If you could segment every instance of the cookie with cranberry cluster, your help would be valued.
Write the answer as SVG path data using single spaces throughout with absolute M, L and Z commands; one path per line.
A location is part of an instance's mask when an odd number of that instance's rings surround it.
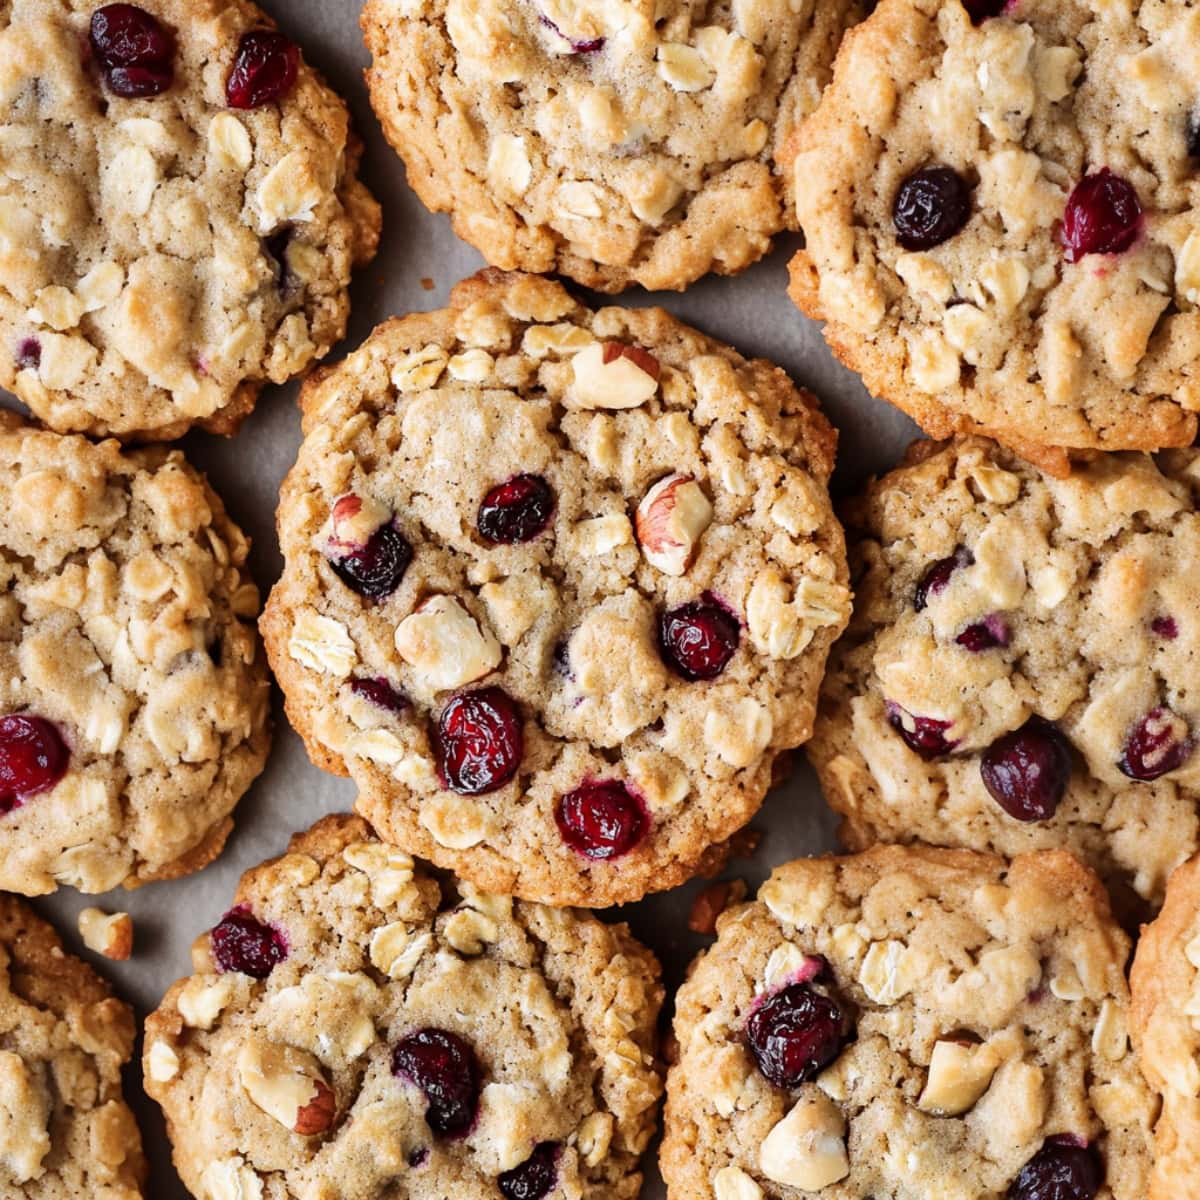
M 662 1166 L 671 1200 L 782 1200 L 819 1195 L 825 1200 L 928 1200 L 1144 1200 L 1150 1168 L 1150 1128 L 1157 1107 L 1129 1049 L 1128 939 L 1113 922 L 1104 887 L 1066 851 L 1036 852 L 1009 861 L 977 852 L 892 846 L 851 857 L 800 860 L 775 870 L 755 901 L 729 910 L 718 921 L 718 942 L 695 962 L 677 1000 L 675 1027 L 680 1053 L 670 1072 Z
M 258 610 L 258 591 L 244 572 L 249 544 L 206 482 L 179 454 L 159 447 L 123 452 L 119 444 L 34 430 L 7 412 L 0 419 L 0 667 L 6 690 L 0 710 L 0 888 L 29 895 L 51 892 L 64 882 L 89 893 L 179 876 L 201 868 L 219 853 L 232 827 L 231 811 L 264 765 L 269 745 L 267 671 L 253 622 Z
M 655 1056 L 656 1020 L 662 997 L 657 961 L 619 925 L 605 925 L 589 914 L 514 901 L 432 872 L 376 838 L 363 819 L 338 814 L 293 838 L 287 854 L 244 874 L 231 910 L 193 947 L 194 975 L 175 984 L 146 1023 L 144 1074 L 148 1093 L 164 1107 L 179 1173 L 195 1196 L 289 1199 L 384 1196 L 470 1200 L 634 1200 L 642 1184 L 637 1161 L 652 1135 L 662 1085 Z
M 916 443 L 907 463 L 872 485 L 846 511 L 856 589 L 856 615 L 832 657 L 810 752 L 830 804 L 845 818 L 842 839 L 855 850 L 877 841 L 919 841 L 1013 854 L 1034 848 L 1064 846 L 1097 870 L 1113 891 L 1123 917 L 1159 905 L 1170 870 L 1200 846 L 1200 710 L 1193 681 L 1200 631 L 1195 578 L 1200 556 L 1200 454 L 1192 450 L 1098 456 L 1059 479 L 984 439 L 962 439 L 945 444 Z
M 586 309 L 555 282 L 489 270 L 457 286 L 448 309 L 386 322 L 352 356 L 305 387 L 305 442 L 282 490 L 278 524 L 286 566 L 263 615 L 262 631 L 292 719 L 316 763 L 354 777 L 360 808 L 382 837 L 490 889 L 550 903 L 617 904 L 681 882 L 724 854 L 721 844 L 752 817 L 769 787 L 773 760 L 809 737 L 826 652 L 849 615 L 843 540 L 825 492 L 836 437 L 810 397 L 764 360 L 749 361 L 658 310 Z
M 173 439 L 195 424 L 219 433 L 233 433 L 266 382 L 283 383 L 323 355 L 345 330 L 351 267 L 373 255 L 380 223 L 378 207 L 357 178 L 359 148 L 350 132 L 347 109 L 259 8 L 242 0 L 148 0 L 145 6 L 77 0 L 13 0 L 0 15 L 0 127 L 8 164 L 0 207 L 0 384 L 14 391 L 47 425 L 60 431 L 143 439 Z
M 772 164 L 776 148 L 795 124 L 813 110 L 827 81 L 843 31 L 863 14 L 860 0 L 738 0 L 713 6 L 684 0 L 370 0 L 361 18 L 373 64 L 367 74 L 373 107 L 389 140 L 406 161 L 410 183 L 430 210 L 450 212 L 456 232 L 498 267 L 567 275 L 604 292 L 636 284 L 652 289 L 681 289 L 709 271 L 734 274 L 766 254 L 774 234 L 795 226 L 790 180 Z
M 807 315 L 825 321 L 825 335 L 840 358 L 862 375 L 871 392 L 905 409 L 932 435 L 987 433 L 1062 475 L 1073 450 L 1152 450 L 1190 444 L 1196 435 L 1200 390 L 1200 109 L 1194 87 L 1200 15 L 1195 5 L 1156 0 L 1098 4 L 1082 0 L 886 0 L 847 39 L 820 107 L 782 154 L 800 180 L 822 178 L 822 189 L 795 189 L 806 245 L 792 263 L 792 297 Z

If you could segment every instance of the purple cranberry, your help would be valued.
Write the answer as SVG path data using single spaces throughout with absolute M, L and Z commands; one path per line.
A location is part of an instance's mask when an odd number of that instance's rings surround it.
M 241 36 L 226 86 L 227 105 L 236 109 L 253 109 L 279 99 L 289 91 L 295 82 L 298 73 L 299 55 L 297 47 L 279 31 L 255 30 Z
M 11 715 L 0 718 L 0 813 L 7 813 L 21 806 L 26 799 L 53 788 L 66 772 L 69 760 L 69 751 L 55 725 L 43 718 L 24 715 Z
M 1186 139 L 1187 153 L 1191 159 L 1200 159 L 1200 109 L 1196 109 L 1189 117 L 1187 122 Z
M 1099 1156 L 1080 1139 L 1070 1135 L 1056 1135 L 1046 1139 L 1038 1153 L 1021 1169 L 1008 1191 L 1008 1200 L 1094 1200 L 1100 1189 L 1104 1175 Z
M 1045 821 L 1053 817 L 1066 790 L 1071 774 L 1071 757 L 1067 741 L 1054 725 L 1034 717 L 1019 729 L 1002 736 L 984 752 L 980 767 L 983 783 L 994 800 L 1014 819 L 1025 822 Z
M 18 343 L 16 358 L 16 365 L 18 370 L 29 369 L 37 370 L 40 366 L 42 349 L 40 341 L 34 337 L 25 337 Z
M 415 1169 L 424 1165 L 429 1157 L 429 1147 L 418 1147 L 409 1153 L 407 1159 L 407 1163 L 410 1168 Z
M 436 744 L 440 773 L 446 787 L 460 794 L 476 795 L 494 791 L 510 781 L 518 770 L 523 754 L 523 721 L 515 703 L 500 687 L 490 686 L 454 695 L 441 713 Z
M 794 983 L 771 995 L 754 1010 L 746 1022 L 745 1033 L 747 1044 L 765 1078 L 774 1085 L 783 1088 L 794 1088 L 813 1079 L 838 1056 L 846 1040 L 847 1019 L 841 1008 L 835 1000 L 805 983 Z
M 427 1102 L 425 1118 L 430 1130 L 438 1137 L 458 1138 L 467 1133 L 476 1117 L 480 1087 L 480 1069 L 473 1050 L 469 1044 L 455 1034 L 434 1027 L 416 1031 L 405 1038 L 392 1050 L 392 1074 L 407 1078 L 421 1090 Z
M 965 9 L 974 25 L 978 26 L 986 20 L 1001 15 L 1007 6 L 1008 0 L 962 0 Z
M 740 640 L 740 629 L 737 619 L 705 592 L 700 601 L 690 602 L 663 614 L 659 623 L 659 648 L 664 661 L 678 674 L 689 681 L 712 680 L 721 674 L 738 648 Z
M 914 609 L 919 612 L 926 607 L 930 599 L 941 593 L 949 584 L 954 573 L 958 570 L 973 565 L 974 559 L 972 552 L 965 547 L 960 546 L 949 556 L 933 563 L 926 571 L 918 583 L 913 599 Z
M 492 488 L 485 496 L 479 507 L 477 525 L 481 535 L 487 542 L 509 544 L 531 541 L 546 528 L 554 509 L 554 493 L 545 479 L 538 475 L 522 474 Z
M 408 709 L 409 703 L 405 696 L 395 689 L 389 681 L 381 676 L 373 678 L 359 678 L 351 680 L 350 687 L 352 692 L 380 708 L 393 713 L 400 713 Z
M 94 54 L 102 67 L 108 87 L 122 98 L 141 98 L 160 94 L 170 88 L 173 78 L 174 38 L 152 14 L 134 5 L 120 3 L 102 7 L 93 13 L 90 25 L 90 41 Z
M 1180 767 L 1192 753 L 1193 745 L 1187 723 L 1165 706 L 1158 706 L 1141 718 L 1133 727 L 1127 738 L 1123 755 L 1118 765 L 1121 771 L 1130 778 L 1140 781 L 1152 781 Z
M 886 701 L 887 718 L 889 723 L 913 752 L 927 761 L 949 754 L 957 745 L 957 741 L 949 741 L 944 734 L 951 726 L 951 722 L 929 717 L 914 716 L 893 702 Z
M 1076 262 L 1085 255 L 1118 253 L 1129 248 L 1137 237 L 1141 226 L 1142 209 L 1136 192 L 1132 185 L 1105 167 L 1097 172 L 1082 179 L 1068 199 L 1062 222 L 1061 237 L 1067 261 Z
M 951 167 L 940 166 L 921 169 L 908 176 L 899 187 L 893 203 L 893 221 L 898 241 L 903 248 L 913 251 L 928 250 L 948 240 L 960 231 L 969 219 L 971 210 L 970 191 L 964 180 Z
M 622 856 L 632 850 L 645 836 L 648 822 L 643 805 L 619 780 L 588 782 L 563 796 L 556 807 L 555 818 L 562 839 L 572 850 L 594 861 L 608 861 Z
M 330 566 L 342 581 L 355 592 L 367 598 L 381 599 L 391 594 L 400 584 L 413 558 L 412 546 L 392 523 L 382 526 L 370 535 L 366 543 L 340 557 L 330 558 Z
M 560 1147 L 555 1142 L 544 1142 L 537 1145 L 530 1157 L 518 1166 L 500 1175 L 497 1182 L 501 1194 L 508 1200 L 541 1200 L 553 1190 L 557 1182 L 557 1163 Z
M 588 39 L 572 39 L 566 36 L 550 18 L 542 14 L 540 18 L 542 24 L 549 28 L 559 37 L 568 43 L 573 53 L 578 54 L 592 53 L 600 50 L 603 46 L 605 41 L 604 37 L 599 37 Z
M 979 652 L 998 647 L 1004 647 L 1009 644 L 1010 633 L 1006 623 L 998 614 L 990 614 L 981 621 L 968 626 L 956 637 L 956 643 L 972 652 Z
M 211 932 L 211 946 L 214 957 L 221 972 L 238 972 L 261 980 L 269 976 L 274 967 L 287 958 L 287 948 L 282 934 L 271 926 L 256 919 L 246 905 L 239 905 L 226 913 Z
M 1153 619 L 1151 623 L 1151 628 L 1154 633 L 1165 640 L 1175 640 L 1179 633 L 1178 624 L 1172 616 L 1160 616 Z

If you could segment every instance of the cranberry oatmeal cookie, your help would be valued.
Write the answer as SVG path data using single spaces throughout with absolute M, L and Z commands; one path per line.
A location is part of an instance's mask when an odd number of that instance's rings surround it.
M 293 839 L 286 855 L 244 874 L 233 909 L 193 949 L 196 974 L 175 984 L 146 1025 L 144 1069 L 147 1089 L 165 1110 L 180 1176 L 196 1196 L 279 1200 L 392 1195 L 436 1200 L 632 1200 L 640 1190 L 639 1157 L 653 1133 L 661 1083 L 653 1048 L 662 993 L 656 960 L 620 926 L 607 926 L 587 913 L 516 902 L 433 873 L 376 839 L 363 819 L 332 815 Z
M 809 316 L 826 321 L 826 336 L 840 359 L 862 374 L 872 392 L 902 407 L 934 436 L 986 432 L 1061 475 L 1072 449 L 1151 449 L 1192 443 L 1200 392 L 1200 105 L 1192 82 L 1200 65 L 1200 6 L 1187 0 L 1021 0 L 883 0 L 873 17 L 848 36 L 824 101 L 784 154 L 799 179 L 820 177 L 822 189 L 797 189 L 796 203 L 808 244 L 792 263 L 792 297 Z
M 202 476 L 177 453 L 154 447 L 125 453 L 111 440 L 99 444 L 24 427 L 10 413 L 0 417 L 0 567 L 4 576 L 0 612 L 0 669 L 6 688 L 0 715 L 0 887 L 29 895 L 53 891 L 63 882 L 90 893 L 187 874 L 217 856 L 232 826 L 230 812 L 263 766 L 269 745 L 267 673 L 252 620 L 258 611 L 258 591 L 243 573 L 248 544 Z
M 359 808 L 384 838 L 490 889 L 550 903 L 618 904 L 679 883 L 721 855 L 719 847 L 760 807 L 776 756 L 808 739 L 826 651 L 849 615 L 843 540 L 825 492 L 836 437 L 811 398 L 764 360 L 749 361 L 657 310 L 586 309 L 549 280 L 487 271 L 455 288 L 449 309 L 387 322 L 358 351 L 303 390 L 306 439 L 282 492 L 279 520 L 285 568 L 261 624 L 292 720 L 319 766 L 351 774 L 360 790 Z
M 0 1064 L 0 1197 L 16 1200 L 141 1200 L 145 1169 L 140 1136 L 132 1114 L 122 1098 L 121 1068 L 132 1056 L 135 1034 L 134 1013 L 87 964 L 64 952 L 57 933 L 14 896 L 0 895 Z
M 678 1061 L 670 1071 L 662 1166 L 672 1200 L 784 1200 L 815 1195 L 830 1200 L 1145 1200 L 1155 1102 L 1139 1073 L 1128 1043 L 1127 937 L 1113 923 L 1105 891 L 1094 875 L 1063 850 L 1004 859 L 966 851 L 881 846 L 856 857 L 801 860 L 777 869 L 754 901 L 721 916 L 716 945 L 698 959 L 677 999 Z
M 773 235 L 795 224 L 788 177 L 773 167 L 772 156 L 788 130 L 816 107 L 844 29 L 862 13 L 858 0 L 451 0 L 368 0 L 361 19 L 374 64 L 367 74 L 373 105 L 389 140 L 406 161 L 409 182 L 430 210 L 451 212 L 456 232 L 500 268 L 562 273 L 605 292 L 636 284 L 652 289 L 682 289 L 708 271 L 735 274 L 765 254 Z
M 1159 903 L 1170 871 L 1200 845 L 1200 754 L 1196 754 L 1200 715 L 1194 682 L 1200 635 L 1196 580 L 1200 564 L 1200 453 L 1190 450 L 1098 456 L 1058 479 L 984 439 L 962 439 L 946 444 L 916 443 L 906 464 L 874 484 L 845 512 L 857 595 L 855 617 L 832 657 L 810 751 L 830 804 L 844 816 L 843 841 L 855 850 L 877 841 L 919 841 L 1012 853 L 1063 845 L 1095 868 L 1113 889 L 1122 915 Z
M 359 149 L 349 131 L 347 109 L 256 6 L 239 0 L 150 0 L 148 7 L 69 0 L 6 0 L 0 7 L 0 135 L 7 150 L 0 196 L 0 380 L 55 430 L 136 438 L 173 438 L 195 423 L 220 433 L 233 433 L 266 381 L 283 383 L 325 353 L 344 331 L 351 266 L 373 256 L 380 211 L 357 177 Z

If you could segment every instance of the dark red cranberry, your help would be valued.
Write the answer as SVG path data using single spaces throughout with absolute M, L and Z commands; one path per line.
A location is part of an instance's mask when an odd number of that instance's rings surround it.
M 1172 616 L 1160 616 L 1153 619 L 1151 623 L 1151 628 L 1154 633 L 1165 640 L 1174 640 L 1178 637 L 1179 631 L 1177 621 Z
M 1193 745 L 1187 724 L 1166 706 L 1159 706 L 1149 712 L 1136 723 L 1128 735 L 1119 767 L 1124 774 L 1138 781 L 1151 781 L 1179 768 L 1191 754 Z
M 847 1019 L 841 1008 L 834 999 L 806 983 L 794 983 L 771 995 L 752 1012 L 745 1026 L 746 1042 L 764 1077 L 771 1083 L 782 1088 L 794 1088 L 813 1079 L 838 1056 L 846 1040 Z
M 295 82 L 299 64 L 298 48 L 281 32 L 269 30 L 254 30 L 241 35 L 232 68 L 227 80 L 226 95 L 228 106 L 237 109 L 252 109 L 279 99 L 289 91 Z
M 562 840 L 572 849 L 590 859 L 598 861 L 612 860 L 629 852 L 644 838 L 648 823 L 643 804 L 619 781 L 588 782 L 563 796 L 556 807 L 555 818 Z
M 1071 757 L 1067 741 L 1054 725 L 1034 717 L 1019 729 L 1002 736 L 983 753 L 980 770 L 983 782 L 992 798 L 1013 818 L 1025 822 L 1045 821 L 1053 817 L 1066 790 L 1071 774 Z
M 1191 113 L 1187 122 L 1186 138 L 1187 154 L 1193 159 L 1200 159 L 1200 108 Z
M 1046 1139 L 1038 1153 L 1021 1169 L 1008 1191 L 1008 1200 L 1094 1200 L 1103 1182 L 1104 1172 L 1098 1155 L 1080 1139 L 1070 1135 L 1056 1135 Z
M 961 0 L 974 26 L 980 25 L 986 20 L 1001 15 L 1007 6 L 1009 0 Z
M 909 251 L 928 250 L 946 241 L 959 232 L 969 219 L 971 210 L 970 190 L 964 180 L 951 167 L 939 166 L 921 169 L 908 176 L 899 187 L 893 203 L 893 222 L 900 245 Z
M 602 36 L 590 39 L 572 39 L 567 37 L 552 20 L 543 14 L 539 17 L 542 23 L 570 45 L 572 53 L 579 54 L 594 53 L 603 47 L 605 40 Z
M 1062 222 L 1061 236 L 1067 261 L 1074 262 L 1088 254 L 1098 253 L 1105 254 L 1124 251 L 1132 245 L 1140 230 L 1142 209 L 1133 185 L 1106 168 L 1097 172 L 1082 179 L 1068 199 Z
M 93 51 L 103 70 L 108 87 L 122 98 L 138 98 L 158 95 L 169 88 L 173 80 L 174 39 L 172 35 L 153 15 L 134 5 L 120 3 L 102 7 L 93 13 L 90 25 L 90 41 Z
M 891 701 L 886 701 L 887 720 L 891 726 L 914 752 L 927 761 L 949 754 L 957 746 L 957 741 L 950 741 L 944 735 L 953 723 L 934 718 L 914 716 Z
M 351 680 L 350 687 L 352 692 L 380 708 L 395 713 L 400 713 L 406 710 L 409 705 L 407 698 L 393 687 L 389 681 L 381 676 L 374 678 L 359 678 Z
M 1010 632 L 1006 623 L 998 614 L 990 614 L 981 621 L 966 627 L 956 638 L 956 643 L 973 652 L 979 652 L 998 647 L 1004 647 L 1009 644 Z
M 377 529 L 364 545 L 342 556 L 330 559 L 330 565 L 339 578 L 356 593 L 369 598 L 380 599 L 390 595 L 399 585 L 412 560 L 413 552 L 410 543 L 394 525 L 388 524 Z
M 407 1158 L 407 1163 L 410 1168 L 415 1169 L 423 1166 L 429 1157 L 429 1147 L 418 1147 L 410 1152 Z
M 0 718 L 0 813 L 7 813 L 20 806 L 24 800 L 53 788 L 66 772 L 70 754 L 56 726 L 44 718 L 17 714 Z
M 458 1138 L 468 1132 L 476 1117 L 480 1085 L 480 1070 L 473 1050 L 469 1044 L 455 1034 L 437 1028 L 426 1028 L 410 1034 L 393 1049 L 392 1072 L 409 1080 L 421 1090 L 427 1102 L 425 1118 L 430 1130 L 438 1137 Z
M 530 541 L 546 529 L 554 508 L 554 493 L 545 479 L 538 475 L 522 474 L 492 488 L 485 496 L 478 509 L 477 524 L 481 536 L 488 542 L 510 544 Z
M 490 686 L 455 695 L 443 709 L 439 722 L 437 746 L 440 773 L 446 786 L 459 794 L 476 795 L 493 791 L 510 781 L 518 770 L 523 754 L 523 723 L 515 702 L 500 687 Z
M 16 358 L 16 365 L 18 370 L 29 369 L 39 369 L 41 360 L 41 343 L 36 337 L 26 337 L 18 343 Z
M 659 647 L 664 661 L 677 673 L 689 681 L 711 680 L 720 675 L 736 651 L 740 641 L 740 628 L 737 619 L 705 592 L 700 601 L 690 602 L 663 614 L 659 623 Z
M 508 1200 L 541 1200 L 553 1190 L 557 1182 L 557 1161 L 560 1149 L 556 1142 L 544 1142 L 537 1145 L 529 1158 L 524 1163 L 498 1176 L 497 1183 L 501 1194 Z
M 959 569 L 971 566 L 974 562 L 973 554 L 969 549 L 960 546 L 949 556 L 933 563 L 926 571 L 918 583 L 913 599 L 913 606 L 916 611 L 922 611 L 927 605 L 930 599 L 939 594 L 948 586 L 953 575 Z
M 275 966 L 287 958 L 287 946 L 280 931 L 256 919 L 245 905 L 232 908 L 211 931 L 211 944 L 213 955 L 221 972 L 236 972 L 260 979 L 268 977 Z

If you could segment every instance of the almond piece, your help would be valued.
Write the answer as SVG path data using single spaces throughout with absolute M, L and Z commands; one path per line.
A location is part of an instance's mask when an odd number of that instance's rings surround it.
M 253 1038 L 242 1045 L 237 1058 L 237 1070 L 241 1085 L 255 1106 L 289 1129 L 307 1137 L 327 1131 L 333 1123 L 336 1110 L 336 1098 L 323 1078 L 319 1062 L 311 1055 L 294 1047 Z
M 437 595 L 431 597 L 400 623 L 395 632 L 394 641 L 397 651 L 422 677 L 425 683 L 436 690 L 455 688 L 485 676 L 499 664 L 502 655 L 499 643 L 489 630 L 481 629 L 473 616 L 452 596 Z
M 658 392 L 660 369 L 657 360 L 642 348 L 613 342 L 602 343 L 596 342 L 576 354 L 572 360 L 573 382 L 567 396 L 567 402 L 574 407 L 592 409 L 626 409 L 638 407 Z
M 353 549 L 363 547 L 375 532 L 392 519 L 392 513 L 385 505 L 370 498 L 362 498 L 353 494 L 345 494 L 336 500 L 332 509 L 330 544 L 342 549 Z
M 995 1051 L 988 1046 L 949 1040 L 935 1042 L 931 1057 L 926 1084 L 918 1100 L 918 1108 L 925 1112 L 943 1116 L 959 1116 L 973 1107 L 989 1086 L 1000 1061 Z
M 306 1136 L 314 1136 L 328 1130 L 333 1123 L 336 1110 L 336 1101 L 333 1091 L 321 1080 L 315 1080 L 316 1094 L 312 1100 L 298 1110 L 293 1132 Z
M 763 1174 L 774 1182 L 809 1192 L 815 1192 L 849 1175 L 849 1164 L 844 1141 L 845 1121 L 840 1110 L 825 1095 L 819 1094 L 799 1101 L 783 1119 L 777 1123 L 764 1140 L 760 1152 L 760 1166 Z
M 693 477 L 677 473 L 660 480 L 645 495 L 638 507 L 636 515 L 636 530 L 639 543 L 648 562 L 668 576 L 683 576 L 695 557 L 700 538 L 712 520 L 714 507 Z
M 130 959 L 133 941 L 133 921 L 128 913 L 120 912 L 108 914 L 97 908 L 89 907 L 81 911 L 78 917 L 78 928 L 85 945 L 92 951 L 112 960 L 122 961 Z

